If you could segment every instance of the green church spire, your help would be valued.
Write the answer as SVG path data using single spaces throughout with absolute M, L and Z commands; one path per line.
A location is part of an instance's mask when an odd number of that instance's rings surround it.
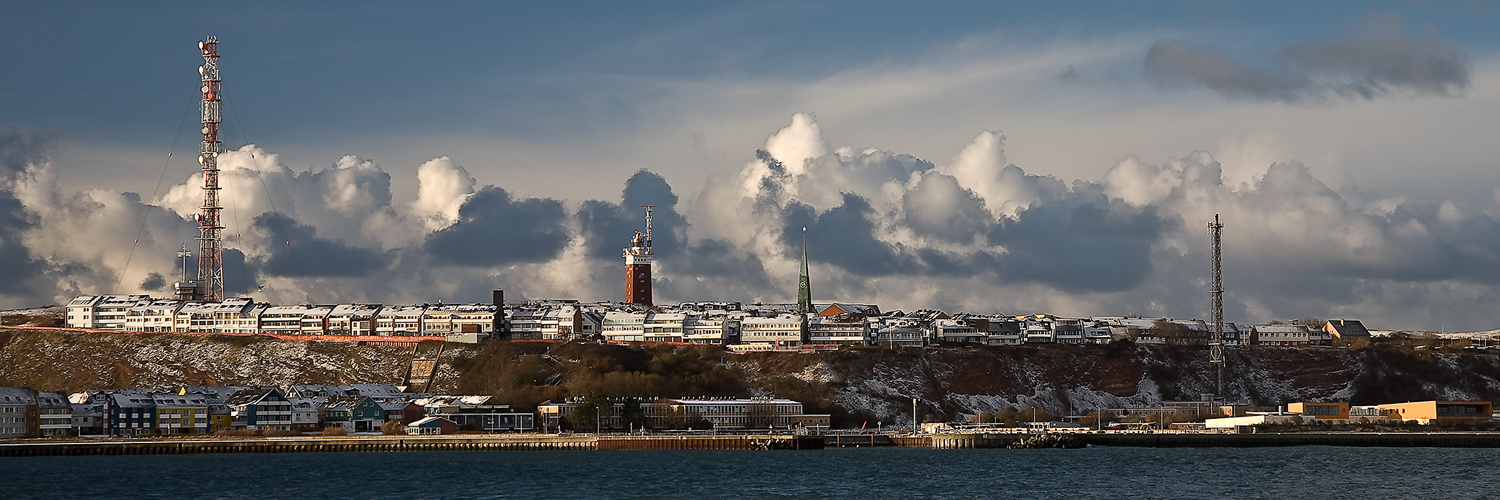
M 812 302 L 810 288 L 810 281 L 808 267 L 806 237 L 806 227 L 803 227 L 804 236 L 803 239 L 799 285 L 798 298 L 798 309 L 799 313 L 805 314 L 814 312 Z

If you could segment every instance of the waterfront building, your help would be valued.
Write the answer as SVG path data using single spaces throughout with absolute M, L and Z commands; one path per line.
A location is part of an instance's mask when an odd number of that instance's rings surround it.
M 179 434 L 205 434 L 209 432 L 209 411 L 207 399 L 199 395 L 182 395 L 166 393 L 152 394 L 156 433 L 164 435 Z
M 455 423 L 460 430 L 495 432 L 527 432 L 534 429 L 534 413 L 514 411 L 509 405 L 496 402 L 492 396 L 431 396 L 414 400 L 415 403 L 423 407 L 427 415 L 443 417 Z
M 99 396 L 104 402 L 105 424 L 108 435 L 125 436 L 137 436 L 155 433 L 156 424 L 155 399 L 151 394 L 136 390 L 124 390 L 119 392 L 104 392 Z
M 290 430 L 297 432 L 308 432 L 320 430 L 322 426 L 322 409 L 327 397 L 290 397 L 286 398 L 290 404 L 291 411 Z
M 69 401 L 67 395 L 59 391 L 38 391 L 36 394 L 39 436 L 44 437 L 77 435 L 76 429 L 73 425 L 72 412 L 72 405 Z
M 1422 424 L 1453 423 L 1465 422 L 1470 423 L 1489 421 L 1493 419 L 1493 404 L 1488 401 L 1420 401 L 1377 405 L 1381 409 L 1391 411 L 1393 416 L 1404 421 Z
M 239 429 L 262 430 L 267 429 L 290 430 L 291 424 L 291 404 L 281 390 L 276 388 L 257 388 L 237 391 L 223 403 L 230 409 L 231 427 Z
M 0 439 L 6 439 L 35 437 L 40 434 L 37 396 L 35 391 L 27 387 L 0 387 Z
M 456 423 L 443 417 L 433 416 L 429 416 L 410 423 L 406 425 L 407 434 L 412 435 L 442 435 L 456 433 L 459 427 Z

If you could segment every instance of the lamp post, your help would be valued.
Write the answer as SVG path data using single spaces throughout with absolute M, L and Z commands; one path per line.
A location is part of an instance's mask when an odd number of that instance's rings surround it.
M 913 396 L 912 400 L 913 414 L 913 434 L 915 434 L 919 431 L 920 427 L 920 423 L 917 418 L 917 406 L 919 398 Z

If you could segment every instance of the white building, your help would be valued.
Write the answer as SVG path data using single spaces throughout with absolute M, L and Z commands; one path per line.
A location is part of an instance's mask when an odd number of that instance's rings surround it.
M 407 305 L 403 306 L 385 306 L 376 314 L 376 335 L 385 336 L 419 336 L 422 332 L 422 321 L 426 307 L 421 305 Z
M 799 347 L 804 343 L 806 318 L 799 314 L 789 314 L 783 313 L 773 317 L 746 317 L 740 323 L 741 344 L 760 344 L 783 347 Z
M 646 314 L 622 311 L 610 311 L 605 313 L 601 327 L 601 333 L 606 341 L 638 342 L 644 341 Z
M 330 335 L 340 335 L 367 336 L 375 334 L 375 317 L 380 311 L 382 306 L 378 304 L 341 304 L 334 307 L 327 318 L 327 330 Z
M 684 324 L 688 316 L 683 313 L 649 313 L 644 319 L 642 335 L 643 341 L 652 342 L 683 342 Z
M 168 332 L 174 330 L 176 313 L 184 306 L 183 302 L 175 300 L 155 300 L 133 306 L 127 313 L 125 330 L 135 332 Z
M 125 330 L 129 310 L 138 305 L 149 303 L 152 299 L 145 295 L 99 295 L 97 296 L 80 296 L 71 301 L 67 307 L 68 318 L 67 323 L 69 327 L 76 328 L 119 330 Z

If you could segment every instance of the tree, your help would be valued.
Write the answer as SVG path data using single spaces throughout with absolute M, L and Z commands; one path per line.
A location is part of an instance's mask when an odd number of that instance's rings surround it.
M 1310 329 L 1315 329 L 1320 330 L 1324 328 L 1327 323 L 1327 321 L 1323 319 L 1314 317 L 1305 317 L 1295 321 L 1295 323 L 1306 327 Z
M 402 435 L 406 434 L 406 427 L 398 420 L 386 420 L 381 427 L 382 434 L 387 435 Z
M 1154 336 L 1162 339 L 1166 344 L 1173 345 L 1183 345 L 1189 343 L 1191 339 L 1192 331 L 1184 325 L 1163 319 L 1158 319 L 1154 323 L 1151 329 Z

